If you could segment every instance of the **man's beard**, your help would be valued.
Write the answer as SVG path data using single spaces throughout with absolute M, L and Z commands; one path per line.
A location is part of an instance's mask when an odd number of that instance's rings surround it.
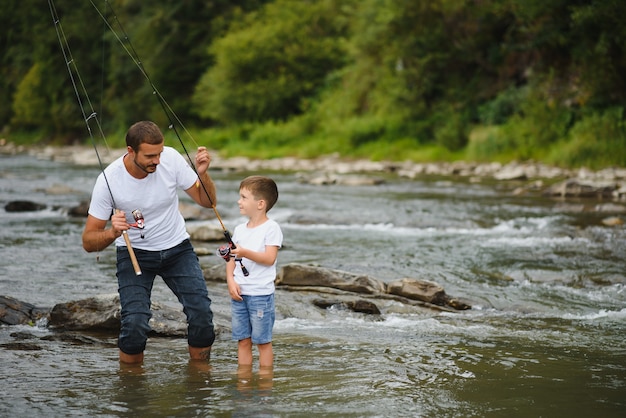
M 155 172 L 156 170 L 157 165 L 155 164 L 145 165 L 147 166 L 142 165 L 137 162 L 136 158 L 133 158 L 133 161 L 136 166 L 144 172 L 148 174 Z

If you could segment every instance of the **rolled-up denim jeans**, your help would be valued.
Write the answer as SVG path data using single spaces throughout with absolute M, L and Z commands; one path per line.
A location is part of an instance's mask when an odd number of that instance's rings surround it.
M 136 275 L 126 247 L 117 247 L 117 268 L 118 288 L 121 306 L 121 328 L 118 341 L 119 349 L 127 354 L 138 354 L 144 351 L 150 330 L 149 321 L 152 316 L 151 309 L 151 292 L 155 277 L 160 276 L 177 297 L 183 308 L 188 324 L 187 334 L 188 344 L 193 347 L 207 347 L 212 345 L 215 339 L 211 303 L 202 271 L 197 257 L 189 240 L 185 240 L 175 247 L 160 251 L 134 250 L 142 275 Z

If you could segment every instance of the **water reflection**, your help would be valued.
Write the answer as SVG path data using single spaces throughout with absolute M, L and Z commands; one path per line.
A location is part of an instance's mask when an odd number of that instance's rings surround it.
M 272 366 L 255 370 L 252 366 L 238 367 L 236 363 L 224 363 L 218 360 L 217 367 L 206 362 L 188 360 L 185 365 L 180 361 L 173 360 L 167 356 L 155 362 L 152 360 L 140 365 L 119 364 L 110 404 L 107 408 L 107 412 L 119 416 L 209 416 L 217 413 L 235 416 L 275 416 L 275 407 L 272 397 L 274 381 L 274 370 Z
M 130 416 L 173 416 L 185 415 L 193 411 L 201 411 L 209 406 L 212 400 L 210 393 L 213 384 L 211 376 L 212 367 L 208 362 L 189 360 L 186 366 L 181 364 L 174 364 L 164 368 L 162 364 L 147 365 L 127 364 L 121 363 L 117 375 L 117 381 L 116 394 L 112 402 L 114 409 L 119 413 Z
M 235 409 L 232 416 L 273 416 L 272 401 L 272 393 L 274 374 L 273 367 L 260 367 L 258 371 L 254 373 L 252 365 L 248 365 L 244 366 L 240 365 L 237 369 L 236 376 L 237 381 L 236 386 L 237 392 L 234 398 Z
M 150 404 L 150 392 L 147 381 L 146 372 L 143 364 L 128 364 L 120 362 L 120 366 L 117 375 L 117 384 L 114 388 L 114 395 L 112 401 L 112 406 L 115 411 L 127 415 L 133 415 L 139 413 L 150 413 L 150 409 L 146 406 Z

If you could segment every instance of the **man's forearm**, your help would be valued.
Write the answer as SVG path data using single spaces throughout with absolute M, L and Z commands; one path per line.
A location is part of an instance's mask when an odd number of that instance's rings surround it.
M 199 176 L 199 181 L 196 186 L 200 189 L 199 191 L 200 205 L 206 207 L 212 207 L 217 204 L 216 189 L 215 184 L 207 172 L 205 172 Z
M 91 231 L 84 233 L 82 238 L 83 244 L 83 248 L 88 252 L 94 252 L 103 250 L 113 243 L 119 235 L 115 232 L 113 228 L 108 229 L 95 231 Z

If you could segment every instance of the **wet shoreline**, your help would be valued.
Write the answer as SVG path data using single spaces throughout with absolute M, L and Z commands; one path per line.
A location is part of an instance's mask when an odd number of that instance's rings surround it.
M 379 161 L 343 158 L 338 155 L 327 155 L 309 159 L 290 157 L 267 159 L 252 159 L 245 157 L 222 158 L 217 151 L 212 151 L 213 160 L 211 164 L 211 169 L 229 172 L 236 171 L 289 171 L 320 172 L 340 174 L 367 173 L 387 173 L 411 179 L 421 176 L 452 176 L 474 180 L 482 178 L 489 178 L 502 181 L 514 180 L 555 179 L 573 178 L 597 182 L 616 182 L 622 185 L 626 185 L 626 168 L 618 167 L 610 167 L 595 171 L 585 167 L 574 169 L 561 168 L 531 161 L 523 162 L 514 161 L 504 164 L 496 162 L 485 163 L 465 161 L 443 162 Z M 96 166 L 100 163 L 92 146 L 48 146 L 40 147 L 16 145 L 12 143 L 0 144 L 0 155 L 28 154 L 38 158 L 82 166 Z M 101 162 L 107 164 L 124 153 L 124 149 L 104 149 L 99 151 Z

